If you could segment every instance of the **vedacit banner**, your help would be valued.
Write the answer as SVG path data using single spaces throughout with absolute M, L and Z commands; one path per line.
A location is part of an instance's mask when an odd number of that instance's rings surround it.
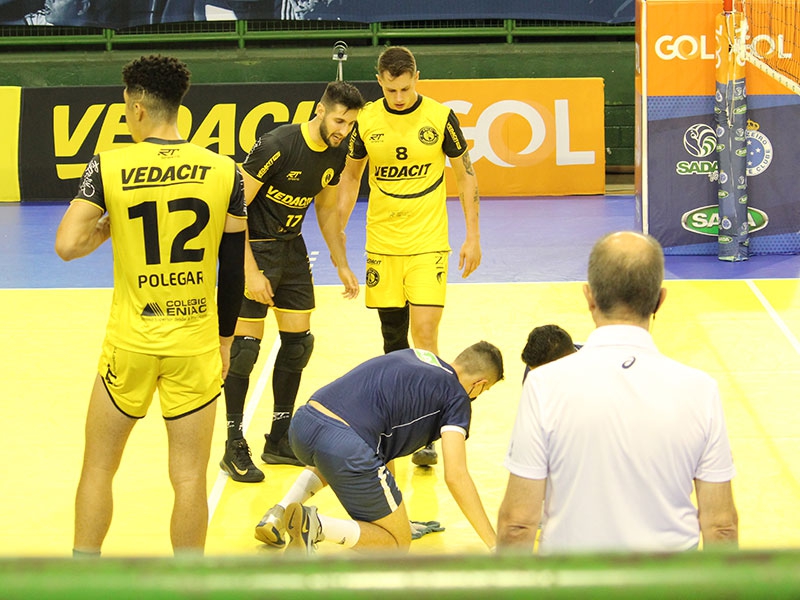
M 604 114 L 603 82 L 599 78 L 579 79 L 433 80 L 419 82 L 418 91 L 450 106 L 458 116 L 467 139 L 482 196 L 508 196 L 602 194 L 604 183 Z M 19 128 L 7 124 L 10 130 L 19 131 L 19 138 L 10 135 L 0 142 L 6 176 L 0 182 L 0 201 L 72 199 L 85 166 L 94 154 L 132 143 L 125 122 L 121 88 L 117 86 L 29 88 L 0 88 L 0 98 L 10 115 L 19 114 Z M 258 136 L 282 124 L 309 120 L 326 84 L 322 83 L 196 85 L 191 88 L 179 113 L 179 130 L 188 141 L 242 161 Z M 355 82 L 367 99 L 381 99 L 381 90 L 375 82 Z M 449 180 L 448 194 L 456 195 L 455 180 Z

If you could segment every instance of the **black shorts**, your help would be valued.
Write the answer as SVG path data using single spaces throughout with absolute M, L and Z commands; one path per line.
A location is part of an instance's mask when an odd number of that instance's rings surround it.
M 312 274 L 306 247 L 302 235 L 290 240 L 251 241 L 251 247 L 258 267 L 269 280 L 274 294 L 273 299 L 275 308 L 288 311 L 309 312 L 315 308 L 315 303 Z M 240 312 L 240 317 L 246 319 L 263 319 L 267 313 L 268 306 L 251 299 L 245 295 Z

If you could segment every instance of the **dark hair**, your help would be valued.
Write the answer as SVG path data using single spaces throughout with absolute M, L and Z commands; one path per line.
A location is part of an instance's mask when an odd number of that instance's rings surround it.
M 607 315 L 631 315 L 642 318 L 648 318 L 656 311 L 660 297 L 664 274 L 664 260 L 663 251 L 658 241 L 650 235 L 627 231 L 608 234 L 599 239 L 593 248 L 589 258 L 588 275 L 588 283 L 599 311 Z
M 526 343 L 521 355 L 522 359 L 527 366 L 532 369 L 571 354 L 576 351 L 573 341 L 569 333 L 554 323 L 535 327 L 529 334 Z
M 393 79 L 403 74 L 407 73 L 413 76 L 417 70 L 415 58 L 408 48 L 401 46 L 392 46 L 387 48 L 380 54 L 377 64 L 377 69 L 378 75 L 387 72 Z
M 333 81 L 327 85 L 320 102 L 328 109 L 332 108 L 336 105 L 340 105 L 348 110 L 359 109 L 363 108 L 365 101 L 359 90 L 353 85 L 347 82 L 341 81 Z
M 155 117 L 164 120 L 175 116 L 190 85 L 190 72 L 184 63 L 173 57 L 157 55 L 143 56 L 130 62 L 123 68 L 122 77 L 129 95 L 134 97 L 141 96 L 137 101 L 141 101 L 153 113 Z
M 454 362 L 458 363 L 468 374 L 483 376 L 493 384 L 504 378 L 504 372 L 502 355 L 499 349 L 491 343 L 485 341 L 481 341 L 470 346 L 461 352 L 456 358 Z

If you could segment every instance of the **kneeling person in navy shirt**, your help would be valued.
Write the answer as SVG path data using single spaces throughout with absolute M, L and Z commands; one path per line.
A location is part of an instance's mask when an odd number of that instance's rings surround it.
M 467 468 L 465 443 L 471 423 L 471 402 L 503 377 L 503 363 L 500 351 L 490 343 L 482 341 L 467 348 L 449 365 L 429 351 L 411 349 L 401 350 L 371 359 L 314 393 L 308 403 L 296 412 L 289 430 L 290 443 L 298 458 L 308 465 L 281 502 L 268 510 L 256 528 L 256 538 L 277 548 L 286 545 L 284 534 L 288 534 L 288 546 L 310 554 L 319 541 L 326 540 L 367 552 L 381 549 L 407 552 L 412 536 L 405 504 L 392 472 L 392 460 L 409 454 L 441 437 L 446 483 L 457 504 L 487 547 L 494 548 L 496 536 Z M 337 519 L 318 514 L 316 507 L 302 505 L 326 484 L 330 486 L 352 519 Z

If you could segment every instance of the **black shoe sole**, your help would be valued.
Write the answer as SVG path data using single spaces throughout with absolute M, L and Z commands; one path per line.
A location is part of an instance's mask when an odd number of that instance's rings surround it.
M 428 467 L 438 464 L 438 455 L 429 456 L 423 455 L 417 456 L 416 452 L 411 459 L 412 463 L 418 466 Z
M 295 457 L 284 456 L 265 452 L 261 456 L 262 461 L 268 464 L 297 466 L 302 467 L 307 466 Z

